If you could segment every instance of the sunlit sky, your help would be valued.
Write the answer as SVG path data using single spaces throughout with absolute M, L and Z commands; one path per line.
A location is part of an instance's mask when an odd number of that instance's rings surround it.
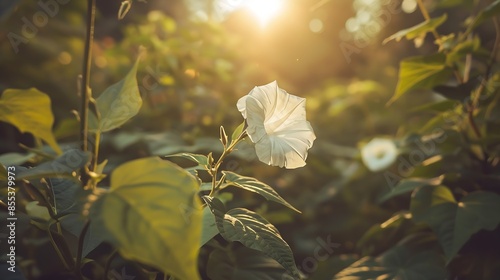
M 241 2 L 241 8 L 249 10 L 252 14 L 259 22 L 262 26 L 266 26 L 273 17 L 277 16 L 282 9 L 284 4 L 284 0 L 246 0 Z
M 254 17 L 261 27 L 266 27 L 275 17 L 279 15 L 282 11 L 284 7 L 286 0 L 217 0 L 214 2 L 215 6 L 215 12 L 219 15 L 223 16 L 234 11 L 239 10 L 245 10 L 251 14 Z

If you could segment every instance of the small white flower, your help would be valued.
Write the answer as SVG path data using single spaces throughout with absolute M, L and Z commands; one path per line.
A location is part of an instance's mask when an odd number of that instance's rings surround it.
M 311 147 L 316 137 L 310 124 L 306 119 L 305 102 L 305 98 L 292 95 L 279 88 L 276 81 L 274 81 L 266 85 L 256 87 L 247 95 L 239 99 L 237 106 L 242 115 L 246 120 L 248 126 L 246 130 L 249 137 L 255 145 L 257 155 L 260 161 L 270 165 L 284 167 L 290 169 L 301 167 L 306 164 L 307 152 Z
M 394 142 L 388 139 L 378 138 L 374 138 L 361 149 L 361 153 L 362 161 L 370 171 L 375 172 L 382 170 L 388 167 L 396 161 L 398 154 L 398 150 Z

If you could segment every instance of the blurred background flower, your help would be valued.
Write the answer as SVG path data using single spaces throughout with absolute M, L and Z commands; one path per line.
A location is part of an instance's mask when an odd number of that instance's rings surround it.
M 391 165 L 396 161 L 398 155 L 398 151 L 396 146 L 393 141 L 389 139 L 379 138 L 375 138 L 362 147 L 361 152 L 362 161 L 365 165 L 370 171 L 375 172 L 380 171 L 385 169 Z

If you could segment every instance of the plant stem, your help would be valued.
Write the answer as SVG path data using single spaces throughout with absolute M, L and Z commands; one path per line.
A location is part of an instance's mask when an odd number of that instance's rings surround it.
M 85 236 L 88 230 L 90 225 L 90 221 L 87 221 L 81 231 L 78 241 L 78 245 L 76 257 L 75 270 L 76 275 L 81 279 L 83 278 L 81 274 L 81 264 L 83 249 L 84 242 Z
M 417 3 L 422 14 L 425 20 L 428 21 L 431 19 L 429 14 L 422 0 L 417 0 Z M 440 38 L 439 34 L 433 29 L 432 32 L 436 40 L 439 40 Z
M 109 269 L 111 264 L 114 259 L 118 254 L 117 250 L 115 249 L 110 255 L 107 260 L 105 266 L 104 274 L 103 276 L 103 280 L 107 280 L 108 279 L 107 276 L 109 272 Z
M 97 131 L 95 135 L 95 139 L 94 152 L 93 164 L 92 171 L 94 171 L 97 169 L 98 161 L 98 157 L 100 141 L 101 132 L 99 131 Z
M 230 144 L 227 148 L 225 148 L 222 154 L 216 163 L 211 167 L 212 181 L 212 188 L 209 194 L 210 198 L 217 190 L 217 176 L 218 170 L 219 168 L 226 156 L 230 154 L 234 149 L 236 145 L 244 139 L 247 135 L 246 131 L 243 131 L 238 137 L 235 141 L 232 140 Z
M 417 0 L 417 3 L 422 14 L 425 20 L 427 21 L 431 20 L 429 13 L 426 8 L 422 0 Z M 456 78 L 461 85 L 464 81 L 460 75 L 460 74 L 456 65 L 453 65 L 453 72 Z M 433 36 L 435 37 L 436 41 L 440 47 L 441 49 L 442 44 L 440 35 L 437 32 L 433 27 L 432 32 Z
M 88 149 L 88 111 L 89 101 L 91 93 L 89 83 L 90 77 L 92 46 L 94 37 L 94 29 L 96 0 L 87 0 L 86 36 L 84 51 L 83 65 L 81 89 L 81 97 L 80 120 L 80 138 L 82 151 L 86 152 Z M 83 167 L 81 171 L 83 186 L 87 185 L 88 178 L 85 167 Z

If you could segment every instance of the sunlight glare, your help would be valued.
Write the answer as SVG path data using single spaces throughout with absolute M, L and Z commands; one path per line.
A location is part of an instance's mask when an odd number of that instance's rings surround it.
M 272 18 L 277 15 L 279 11 L 283 8 L 284 0 L 245 0 L 242 6 L 252 12 L 252 13 L 257 19 L 262 26 L 267 25 Z

